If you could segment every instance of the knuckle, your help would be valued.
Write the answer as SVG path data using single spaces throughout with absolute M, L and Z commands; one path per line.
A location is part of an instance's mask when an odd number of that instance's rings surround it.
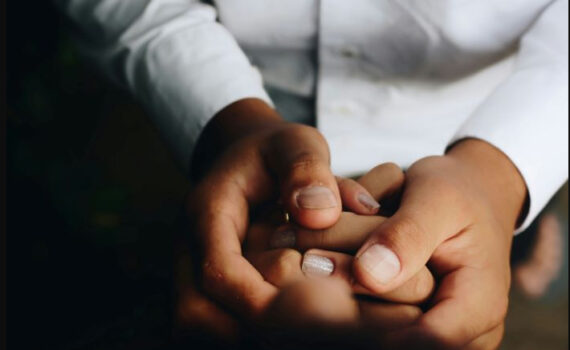
M 396 235 L 410 235 L 414 236 L 416 235 L 423 234 L 423 229 L 419 225 L 416 220 L 408 216 L 400 218 L 400 220 L 393 222 L 390 228 L 392 232 Z
M 412 246 L 419 247 L 423 247 L 427 249 L 429 248 L 424 244 L 423 239 L 426 235 L 425 228 L 424 230 L 415 218 L 408 216 L 404 216 L 398 220 L 391 222 L 391 223 L 387 230 L 388 238 L 396 244 L 405 244 L 410 241 L 421 243 Z
M 300 253 L 295 250 L 291 249 L 283 249 L 279 254 L 276 261 L 271 270 L 271 276 L 273 280 L 272 282 L 278 284 L 282 284 L 286 282 L 293 277 L 300 271 L 301 261 L 302 257 Z
M 317 155 L 309 151 L 305 151 L 298 154 L 295 158 L 291 164 L 290 169 L 291 172 L 298 172 L 296 171 L 306 172 L 312 170 L 316 168 L 322 167 L 322 162 Z

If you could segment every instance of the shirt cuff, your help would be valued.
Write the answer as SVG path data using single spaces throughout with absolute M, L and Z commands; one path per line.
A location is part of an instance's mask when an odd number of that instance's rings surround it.
M 554 70 L 529 69 L 515 73 L 493 94 L 486 101 L 457 132 L 449 144 L 450 145 L 464 138 L 476 138 L 486 141 L 503 152 L 517 168 L 524 180 L 529 194 L 529 210 L 521 226 L 517 228 L 515 234 L 522 232 L 528 227 L 556 192 L 568 178 L 568 109 L 566 73 Z

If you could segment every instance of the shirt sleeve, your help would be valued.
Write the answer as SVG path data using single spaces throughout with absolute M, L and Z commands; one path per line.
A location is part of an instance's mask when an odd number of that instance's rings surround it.
M 464 138 L 472 137 L 484 140 L 492 144 L 506 154 L 516 166 L 524 179 L 530 196 L 530 205 L 528 213 L 522 225 L 515 231 L 518 233 L 527 228 L 557 190 L 568 179 L 568 0 L 555 0 L 546 7 L 534 23 L 521 38 L 516 65 L 513 72 L 478 108 L 455 135 L 450 144 Z
M 216 12 L 213 7 L 196 0 L 56 0 L 56 4 L 67 16 L 75 28 L 80 49 L 91 59 L 113 80 L 130 91 L 147 109 L 161 134 L 174 151 L 175 156 L 184 169 L 188 170 L 193 150 L 201 132 L 210 119 L 225 106 L 244 98 L 259 98 L 273 105 L 263 87 L 260 73 L 253 67 L 232 36 L 216 19 Z

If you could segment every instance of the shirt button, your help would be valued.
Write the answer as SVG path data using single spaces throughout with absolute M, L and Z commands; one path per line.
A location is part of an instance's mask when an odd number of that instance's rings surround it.
M 358 49 L 357 51 L 356 47 L 349 46 L 345 46 L 340 49 L 340 54 L 345 57 L 348 58 L 353 58 L 358 56 L 359 54 Z

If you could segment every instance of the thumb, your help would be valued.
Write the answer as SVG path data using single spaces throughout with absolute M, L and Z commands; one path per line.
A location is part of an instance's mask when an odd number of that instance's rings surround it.
M 293 124 L 274 134 L 269 143 L 269 147 L 263 153 L 265 160 L 272 170 L 276 173 L 280 183 L 281 197 L 285 208 L 292 217 L 296 223 L 311 229 L 323 229 L 331 226 L 339 219 L 342 208 L 337 182 L 330 169 L 330 159 L 328 146 L 323 136 L 314 128 L 306 126 Z
M 452 235 L 462 230 L 466 225 L 465 212 L 456 201 L 439 188 L 434 188 L 433 184 L 423 181 L 411 182 L 405 190 L 400 208 L 393 216 L 385 221 L 372 232 L 367 240 L 359 250 L 354 261 L 353 270 L 356 280 L 369 289 L 378 293 L 385 293 L 399 287 L 419 272 L 426 264 L 436 249 L 441 243 Z

